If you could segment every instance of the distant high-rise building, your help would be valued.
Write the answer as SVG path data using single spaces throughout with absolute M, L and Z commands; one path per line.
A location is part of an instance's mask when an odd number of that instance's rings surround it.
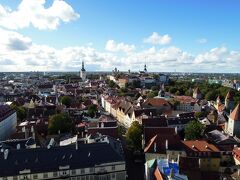
M 84 61 L 82 61 L 82 66 L 80 74 L 80 76 L 84 82 L 86 79 L 86 71 L 84 67 Z

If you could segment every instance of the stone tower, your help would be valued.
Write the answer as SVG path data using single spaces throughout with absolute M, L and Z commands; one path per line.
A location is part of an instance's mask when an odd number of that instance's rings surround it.
M 82 66 L 80 74 L 80 76 L 82 79 L 82 81 L 85 81 L 86 79 L 86 71 L 84 67 L 84 61 L 82 61 Z

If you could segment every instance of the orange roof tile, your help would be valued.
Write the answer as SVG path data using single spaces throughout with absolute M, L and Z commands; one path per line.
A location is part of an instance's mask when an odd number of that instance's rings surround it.
M 218 152 L 220 151 L 217 147 L 212 144 L 207 143 L 207 141 L 202 140 L 198 140 L 194 141 L 190 140 L 192 141 L 182 141 L 182 142 L 185 146 L 193 151 L 199 152 L 197 151 L 206 152 Z
M 231 93 L 230 92 L 229 90 L 228 92 L 225 99 L 232 100 L 233 98 Z
M 164 176 L 162 174 L 159 170 L 157 166 L 154 172 L 154 176 L 156 180 L 165 180 Z
M 240 105 L 238 104 L 235 108 L 230 115 L 230 117 L 231 119 L 236 121 L 240 120 Z
M 150 105 L 154 107 L 162 106 L 166 105 L 169 106 L 169 104 L 165 99 L 159 98 L 149 98 L 142 104 L 145 105 Z

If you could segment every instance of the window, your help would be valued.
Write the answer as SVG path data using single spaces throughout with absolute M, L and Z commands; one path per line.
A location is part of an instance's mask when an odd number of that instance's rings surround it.
M 18 178 L 19 177 L 15 176 L 14 175 L 13 180 L 18 180 Z
M 115 170 L 115 166 L 113 164 L 112 168 L 113 172 Z
M 3 180 L 7 180 L 8 178 L 7 177 L 3 177 Z
M 81 169 L 81 174 L 84 174 L 85 172 L 85 170 L 83 169 Z
M 115 173 L 113 173 L 112 176 L 112 178 L 115 178 Z
M 90 168 L 90 173 L 94 173 L 94 168 Z
M 34 174 L 33 177 L 33 179 L 38 179 L 38 175 L 36 174 Z
M 57 177 L 58 175 L 58 173 L 57 172 L 53 172 L 53 177 Z
M 76 170 L 72 170 L 72 175 L 76 175 Z
M 48 174 L 46 173 L 44 173 L 43 176 L 43 178 L 48 178 Z

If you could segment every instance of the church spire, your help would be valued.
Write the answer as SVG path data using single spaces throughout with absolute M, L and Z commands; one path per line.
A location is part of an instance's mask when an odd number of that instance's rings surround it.
M 82 61 L 82 67 L 81 71 L 85 71 L 84 65 L 84 61 Z
M 144 71 L 147 72 L 147 67 L 145 62 L 144 69 Z

